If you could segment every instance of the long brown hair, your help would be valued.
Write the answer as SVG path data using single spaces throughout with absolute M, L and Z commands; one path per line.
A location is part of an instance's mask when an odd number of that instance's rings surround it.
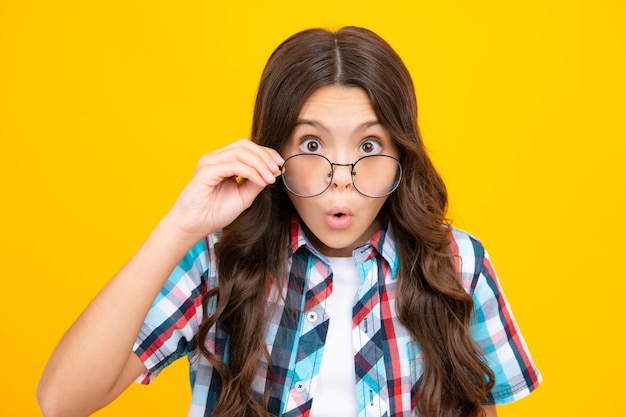
M 397 307 L 400 320 L 421 348 L 424 365 L 424 374 L 417 393 L 417 407 L 420 415 L 438 417 L 481 416 L 481 406 L 493 384 L 493 373 L 485 364 L 469 330 L 473 306 L 472 298 L 462 287 L 450 248 L 450 227 L 446 218 L 447 194 L 444 184 L 429 158 L 418 130 L 416 98 L 411 78 L 401 59 L 385 41 L 369 30 L 355 27 L 345 27 L 335 32 L 322 29 L 312 29 L 297 33 L 281 44 L 270 57 L 262 75 L 255 106 L 252 129 L 252 140 L 261 145 L 280 149 L 295 127 L 300 109 L 311 94 L 322 86 L 339 85 L 360 87 L 369 94 L 377 117 L 398 144 L 403 175 L 400 186 L 388 199 L 384 207 L 396 236 L 400 265 L 398 274 Z M 288 259 L 289 219 L 295 211 L 279 181 L 264 190 L 249 208 L 227 227 L 215 249 L 219 271 L 219 286 L 206 292 L 205 304 L 216 295 L 218 300 L 215 313 L 205 317 L 197 337 L 203 354 L 221 375 L 222 388 L 215 411 L 215 416 L 268 416 L 269 387 L 262 399 L 252 393 L 251 385 L 260 362 L 268 362 L 271 379 L 271 362 L 265 343 L 263 316 L 270 284 L 283 285 L 287 275 L 285 269 Z M 202 344 L 210 328 L 218 323 L 230 336 L 228 365 Z

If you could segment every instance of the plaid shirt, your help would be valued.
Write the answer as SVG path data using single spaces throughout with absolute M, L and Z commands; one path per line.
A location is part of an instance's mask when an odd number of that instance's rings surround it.
M 420 349 L 398 319 L 395 307 L 396 275 L 399 262 L 392 230 L 385 226 L 370 241 L 353 252 L 361 280 L 353 310 L 353 346 L 359 416 L 409 416 L 415 407 L 415 395 L 422 373 Z M 332 274 L 327 259 L 307 241 L 296 219 L 292 223 L 290 273 L 286 288 L 273 288 L 268 297 L 266 343 L 273 364 L 274 378 L 269 407 L 273 414 L 289 417 L 309 415 L 316 388 L 329 321 L 324 304 L 332 291 Z M 148 370 L 138 381 L 148 383 L 167 365 L 183 355 L 189 358 L 192 395 L 189 417 L 210 417 L 220 390 L 220 378 L 196 348 L 195 336 L 202 319 L 202 296 L 208 288 L 218 284 L 213 246 L 218 237 L 211 235 L 193 248 L 173 272 L 155 301 L 138 336 L 134 349 Z M 474 297 L 475 316 L 472 322 L 472 335 L 485 352 L 487 362 L 494 372 L 496 384 L 489 396 L 488 404 L 503 404 L 526 396 L 540 384 L 541 377 L 534 365 L 496 276 L 488 256 L 479 241 L 464 232 L 453 229 L 451 248 L 456 257 L 464 288 Z M 227 360 L 228 337 L 219 325 L 212 328 L 204 344 Z M 267 364 L 260 363 L 253 385 L 254 391 L 262 393 L 267 385 Z M 288 304 L 300 308 L 286 309 L 278 296 L 280 291 Z M 210 314 L 216 306 L 213 301 L 208 306 Z

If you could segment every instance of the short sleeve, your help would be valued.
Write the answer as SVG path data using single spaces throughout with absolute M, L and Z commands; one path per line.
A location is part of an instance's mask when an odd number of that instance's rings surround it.
M 168 279 L 155 299 L 148 313 L 137 337 L 133 350 L 144 364 L 147 370 L 136 381 L 146 384 L 150 383 L 164 368 L 177 359 L 189 354 L 195 350 L 195 337 L 203 317 L 202 308 L 203 294 L 207 291 L 208 277 L 215 275 L 212 270 L 215 264 L 212 260 L 212 238 L 210 237 L 201 241 L 190 250 L 171 273 Z
M 471 325 L 472 337 L 483 350 L 486 362 L 495 374 L 495 384 L 487 401 L 488 404 L 505 404 L 525 397 L 541 384 L 541 375 L 535 365 L 497 277 L 488 254 L 480 242 L 471 236 L 457 230 L 454 234 L 461 265 L 463 284 L 466 289 L 473 297 L 475 312 Z

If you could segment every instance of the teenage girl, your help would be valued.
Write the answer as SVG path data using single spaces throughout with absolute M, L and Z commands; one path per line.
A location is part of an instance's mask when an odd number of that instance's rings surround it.
M 88 306 L 59 343 L 42 376 L 37 394 L 45 416 L 86 416 L 115 399 L 134 379 L 148 384 L 164 367 L 184 355 L 189 359 L 192 394 L 189 416 L 427 416 L 431 417 L 496 416 L 495 406 L 524 397 L 538 386 L 541 379 L 514 320 L 488 256 L 478 239 L 451 227 L 446 218 L 447 196 L 445 187 L 428 156 L 418 130 L 415 93 L 410 75 L 397 54 L 383 39 L 363 28 L 347 27 L 338 31 L 306 30 L 287 39 L 272 54 L 263 73 L 254 110 L 251 140 L 240 140 L 202 157 L 190 182 L 138 251 Z

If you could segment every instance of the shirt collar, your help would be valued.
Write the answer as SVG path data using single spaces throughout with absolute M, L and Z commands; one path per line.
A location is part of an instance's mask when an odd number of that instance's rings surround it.
M 399 263 L 396 244 L 393 230 L 389 221 L 385 219 L 382 226 L 368 242 L 358 247 L 353 251 L 353 255 L 357 263 L 366 261 L 374 257 L 382 257 L 388 264 L 391 269 L 393 278 L 395 279 Z M 305 234 L 298 216 L 294 214 L 291 220 L 290 243 L 290 251 L 292 255 L 301 250 L 305 250 L 313 254 L 328 264 L 328 259 L 315 248 L 310 242 Z

